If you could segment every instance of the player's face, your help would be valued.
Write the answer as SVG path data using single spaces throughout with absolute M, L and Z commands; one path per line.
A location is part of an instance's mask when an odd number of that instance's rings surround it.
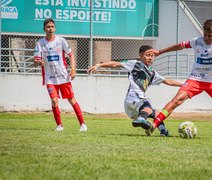
M 55 24 L 52 22 L 50 22 L 46 24 L 44 30 L 45 31 L 47 36 L 49 36 L 50 34 L 50 36 L 54 34 L 55 30 Z
M 212 33 L 206 32 L 204 32 L 204 40 L 207 45 L 211 45 L 212 43 Z
M 150 51 L 145 51 L 144 53 L 140 53 L 140 57 L 142 61 L 145 65 L 150 66 L 152 65 L 153 61 L 155 58 L 155 54 L 148 52 Z

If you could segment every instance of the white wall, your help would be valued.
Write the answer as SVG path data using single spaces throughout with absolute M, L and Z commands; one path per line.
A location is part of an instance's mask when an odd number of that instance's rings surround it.
M 86 76 L 84 77 L 77 77 L 72 83 L 76 98 L 84 112 L 95 113 L 119 113 L 124 112 L 123 103 L 125 95 L 126 95 L 129 83 L 127 78 L 107 77 L 98 77 Z M 23 75 L 6 75 L 0 74 L 0 80 L 1 84 L 0 93 L 0 111 L 46 111 L 51 110 L 51 106 L 49 97 L 47 92 L 46 87 L 41 85 L 41 76 Z M 147 93 L 151 100 L 155 108 L 160 109 L 174 96 L 178 88 L 165 86 L 166 85 L 156 86 L 150 87 Z M 212 100 L 207 94 L 203 93 L 201 95 L 197 96 L 190 100 L 188 100 L 182 106 L 178 107 L 176 111 L 186 112 L 197 111 L 205 111 L 212 112 Z M 71 107 L 66 100 L 62 100 L 64 101 L 60 101 L 60 106 L 61 110 L 68 111 L 72 111 Z

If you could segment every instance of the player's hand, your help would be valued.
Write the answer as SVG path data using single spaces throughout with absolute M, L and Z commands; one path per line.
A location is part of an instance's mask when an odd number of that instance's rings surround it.
M 153 55 L 158 56 L 160 54 L 159 50 L 155 49 L 150 49 L 145 52 L 149 54 L 155 54 Z
M 96 71 L 100 66 L 100 64 L 97 64 L 91 67 L 87 70 L 88 73 L 92 73 Z
M 40 59 L 34 59 L 34 63 L 35 65 L 44 66 L 44 61 Z
M 75 69 L 71 69 L 70 73 L 69 74 L 71 78 L 72 81 L 76 76 L 76 70 Z

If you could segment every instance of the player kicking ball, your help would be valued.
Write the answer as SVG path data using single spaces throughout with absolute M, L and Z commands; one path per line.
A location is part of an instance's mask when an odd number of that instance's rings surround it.
M 203 92 L 204 91 L 208 94 L 211 99 L 212 97 L 212 19 L 206 19 L 203 25 L 203 36 L 198 37 L 194 38 L 189 41 L 185 41 L 168 47 L 160 50 L 153 49 L 151 52 L 158 55 L 168 52 L 181 50 L 187 48 L 193 48 L 195 53 L 194 63 L 189 77 L 181 87 L 177 93 L 172 99 L 172 100 L 165 105 L 163 109 L 154 120 L 153 127 L 154 129 L 169 116 L 173 111 L 173 110 L 179 106 L 188 99 L 193 97 Z
M 95 65 L 88 69 L 88 73 L 92 73 L 96 71 L 99 67 L 114 68 L 121 67 L 124 71 L 128 72 L 128 77 L 130 84 L 127 94 L 125 98 L 125 104 L 124 102 L 125 111 L 129 118 L 133 119 L 132 124 L 135 127 L 142 127 L 147 135 L 151 135 L 151 122 L 147 121 L 147 118 L 155 118 L 157 113 L 153 108 L 148 97 L 146 97 L 145 93 L 149 85 L 158 85 L 161 83 L 171 86 L 181 86 L 181 83 L 171 79 L 166 79 L 158 74 L 156 71 L 151 68 L 151 66 L 155 57 L 154 53 L 149 53 L 153 48 L 147 45 L 140 46 L 139 53 L 140 58 L 133 60 L 125 60 L 122 62 L 111 61 Z M 166 129 L 164 124 L 161 122 L 159 126 L 158 126 L 161 136 L 169 136 L 168 130 Z
M 81 109 L 74 96 L 74 93 L 72 87 L 71 81 L 75 78 L 76 74 L 75 69 L 75 60 L 73 52 L 68 45 L 67 41 L 63 38 L 54 34 L 55 30 L 55 23 L 53 19 L 46 19 L 44 22 L 44 26 L 43 28 L 47 36 L 39 40 L 35 48 L 34 55 L 34 63 L 41 66 L 42 68 L 43 84 L 46 84 L 49 95 L 51 99 L 52 110 L 57 126 L 55 130 L 58 131 L 63 131 L 64 129 L 61 118 L 58 103 L 58 99 L 61 93 L 63 99 L 67 99 L 72 106 L 74 110 L 80 125 L 80 131 L 87 131 L 87 127 L 84 120 Z M 71 69 L 69 74 L 67 70 L 67 65 L 65 57 L 65 52 L 69 56 L 72 68 Z

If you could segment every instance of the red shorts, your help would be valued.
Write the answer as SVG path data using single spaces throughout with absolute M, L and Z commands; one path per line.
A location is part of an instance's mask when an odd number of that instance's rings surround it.
M 67 83 L 58 85 L 51 84 L 47 84 L 47 89 L 51 99 L 54 98 L 60 98 L 59 91 L 60 93 L 61 94 L 63 99 L 72 99 L 74 97 L 74 93 L 72 89 L 72 86 L 70 82 Z
M 201 93 L 204 91 L 206 91 L 207 94 L 211 97 L 212 97 L 212 83 L 207 82 L 203 82 L 189 79 L 188 78 L 184 84 L 183 84 L 179 90 L 180 91 L 184 91 L 188 94 L 189 98 L 193 98 L 192 97 Z

